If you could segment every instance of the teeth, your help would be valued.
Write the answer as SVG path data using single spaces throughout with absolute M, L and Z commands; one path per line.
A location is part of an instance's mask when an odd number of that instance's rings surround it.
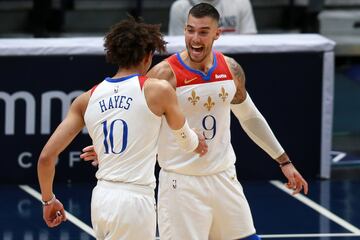
M 202 48 L 202 46 L 192 46 L 192 48 L 196 48 L 197 49 Z

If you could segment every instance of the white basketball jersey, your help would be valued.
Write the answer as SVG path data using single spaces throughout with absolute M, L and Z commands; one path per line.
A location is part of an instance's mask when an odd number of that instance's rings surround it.
M 236 87 L 229 69 L 222 54 L 218 52 L 214 52 L 214 63 L 207 75 L 186 65 L 182 60 L 179 54 L 172 55 L 167 60 L 171 67 L 176 78 L 177 84 L 176 91 L 179 103 L 184 113 L 191 128 L 195 128 L 202 132 L 206 139 L 208 146 L 208 153 L 200 158 L 198 154 L 192 153 L 186 153 L 179 148 L 165 120 L 161 129 L 159 143 L 159 153 L 158 158 L 160 166 L 165 170 L 188 175 L 208 175 L 220 172 L 225 170 L 234 164 L 236 157 L 230 141 L 230 104 L 236 91 Z
M 99 164 L 96 176 L 99 180 L 115 181 L 145 185 L 155 187 L 154 169 L 156 161 L 157 146 L 159 133 L 162 118 L 152 113 L 148 106 L 142 90 L 142 86 L 146 78 L 138 75 L 131 75 L 126 77 L 115 79 L 107 78 L 96 87 L 91 96 L 84 116 L 85 122 L 96 151 L 98 155 Z

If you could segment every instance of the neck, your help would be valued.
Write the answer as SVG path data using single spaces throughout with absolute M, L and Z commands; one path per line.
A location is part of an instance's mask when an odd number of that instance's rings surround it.
M 117 72 L 113 77 L 114 78 L 119 78 L 127 76 L 134 74 L 139 74 L 141 75 L 143 71 L 141 70 L 143 69 L 135 68 L 119 68 Z
M 210 53 L 203 61 L 199 62 L 195 62 L 191 60 L 187 52 L 188 51 L 184 51 L 182 55 L 181 53 L 181 56 L 184 62 L 190 67 L 197 70 L 207 73 L 209 69 L 213 66 L 213 58 L 214 60 L 213 52 Z

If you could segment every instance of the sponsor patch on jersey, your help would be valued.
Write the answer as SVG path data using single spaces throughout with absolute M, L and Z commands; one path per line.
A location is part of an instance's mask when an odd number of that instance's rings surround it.
M 222 79 L 227 78 L 227 75 L 225 74 L 215 74 L 215 79 Z

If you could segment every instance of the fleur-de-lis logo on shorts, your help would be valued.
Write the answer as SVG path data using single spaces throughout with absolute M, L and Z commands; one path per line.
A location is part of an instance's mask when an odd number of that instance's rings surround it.
M 195 105 L 200 99 L 200 97 L 195 94 L 197 93 L 193 90 L 192 89 L 191 97 L 188 97 L 188 101 L 190 101 L 195 107 Z
M 210 96 L 209 96 L 207 101 L 204 105 L 204 108 L 205 106 L 208 110 L 209 112 L 214 105 L 215 107 L 215 104 L 212 100 Z
M 219 96 L 223 101 L 224 103 L 227 97 L 228 97 L 228 93 L 225 91 L 224 87 L 221 87 L 221 93 L 220 91 Z

